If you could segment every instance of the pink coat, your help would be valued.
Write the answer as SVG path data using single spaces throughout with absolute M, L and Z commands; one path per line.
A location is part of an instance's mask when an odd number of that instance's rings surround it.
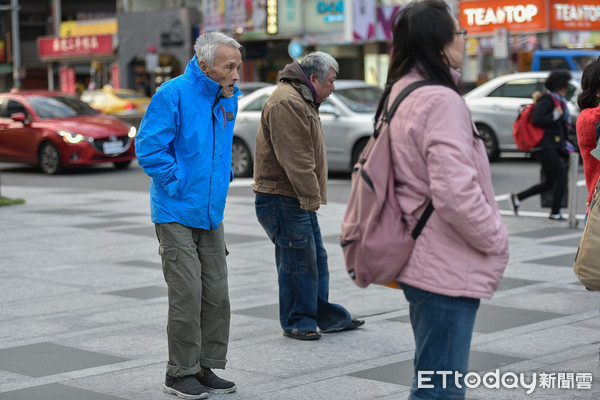
M 396 112 L 391 122 L 391 139 L 397 197 L 403 212 L 410 215 L 407 220 L 410 226 L 416 224 L 428 201 L 432 198 L 435 210 L 417 240 L 412 255 L 397 280 L 427 291 L 450 296 L 461 296 L 475 298 L 491 298 L 500 282 L 509 257 L 508 236 L 495 200 L 488 160 L 482 139 L 474 137 L 474 129 L 468 109 L 460 95 L 451 89 L 437 85 L 418 88 L 407 97 Z M 414 72 L 397 81 L 392 88 L 390 102 L 407 85 L 423 78 Z M 458 82 L 459 74 L 455 71 L 451 71 Z

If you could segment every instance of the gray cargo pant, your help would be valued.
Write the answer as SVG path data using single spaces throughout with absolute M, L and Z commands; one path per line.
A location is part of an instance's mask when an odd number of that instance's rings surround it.
M 167 331 L 168 339 L 169 360 L 167 364 L 167 374 L 174 377 L 192 375 L 200 371 L 202 367 L 225 369 L 230 327 L 230 306 L 228 288 L 225 241 L 223 223 L 216 229 L 207 230 L 187 227 L 177 223 L 155 224 L 164 276 L 168 287 L 168 299 L 169 303 Z

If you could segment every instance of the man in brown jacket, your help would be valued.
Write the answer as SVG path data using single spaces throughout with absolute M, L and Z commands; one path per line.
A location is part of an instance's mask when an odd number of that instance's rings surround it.
M 323 244 L 316 212 L 322 204 L 326 204 L 327 167 L 325 145 L 318 111 L 319 105 L 333 92 L 339 64 L 331 55 L 321 52 L 314 52 L 305 56 L 301 62 L 288 64 L 278 75 L 279 84 L 264 106 L 257 135 L 253 187 L 256 194 L 255 206 L 258 220 L 275 246 L 275 255 L 278 272 L 280 307 L 280 322 L 285 336 L 301 340 L 314 340 L 320 338 L 317 327 L 323 332 L 336 332 L 355 329 L 363 325 L 364 321 L 352 318 L 346 309 L 328 301 L 329 279 L 326 251 Z

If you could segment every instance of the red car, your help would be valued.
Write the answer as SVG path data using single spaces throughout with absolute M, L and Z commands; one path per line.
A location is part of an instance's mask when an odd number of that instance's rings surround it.
M 39 91 L 0 93 L 0 161 L 37 164 L 44 173 L 55 174 L 67 167 L 86 166 L 103 163 L 113 163 L 117 169 L 127 168 L 135 156 L 134 139 L 137 132 L 135 127 L 114 117 L 100 114 L 86 103 L 74 96 L 57 92 Z

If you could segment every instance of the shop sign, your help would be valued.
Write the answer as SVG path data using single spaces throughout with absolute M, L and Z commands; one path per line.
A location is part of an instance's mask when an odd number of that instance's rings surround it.
M 39 60 L 45 61 L 64 60 L 76 58 L 84 58 L 104 56 L 115 56 L 116 48 L 114 41 L 114 35 L 91 35 L 87 36 L 67 37 L 66 38 L 58 37 L 39 37 L 37 40 Z
M 208 32 L 211 31 L 218 31 L 224 27 L 225 27 L 225 0 L 205 0 L 204 3 L 204 31 Z
M 600 5 L 597 0 L 594 1 L 590 0 L 584 1 L 570 0 L 555 0 L 550 2 L 550 28 L 553 30 L 587 30 L 596 31 L 600 30 Z
M 353 18 L 353 33 L 354 39 L 359 41 L 364 40 L 374 39 L 375 35 L 375 4 L 374 0 L 355 0 L 353 3 L 353 10 L 352 14 Z
M 380 40 L 384 41 L 391 40 L 393 35 L 393 25 L 394 19 L 396 15 L 400 10 L 402 6 L 383 6 L 377 8 L 376 40 Z
M 75 78 L 75 71 L 74 67 L 61 67 L 59 70 L 60 90 L 65 93 L 74 94 L 76 93 Z
M 277 2 L 277 18 L 278 32 L 279 34 L 288 35 L 301 34 L 303 29 L 302 26 L 302 8 L 301 0 L 286 0 Z
M 529 32 L 544 31 L 548 30 L 548 25 L 545 10 L 546 0 L 527 0 L 523 1 L 507 0 L 480 0 L 476 1 L 462 1 L 459 5 L 459 20 L 462 28 L 466 28 L 469 34 L 493 34 L 496 29 L 505 28 L 511 32 Z
M 343 0 L 335 1 L 327 1 L 307 0 L 303 2 L 304 10 L 305 32 L 308 34 L 315 34 L 337 32 L 344 32 L 345 28 L 345 19 L 346 17 Z

